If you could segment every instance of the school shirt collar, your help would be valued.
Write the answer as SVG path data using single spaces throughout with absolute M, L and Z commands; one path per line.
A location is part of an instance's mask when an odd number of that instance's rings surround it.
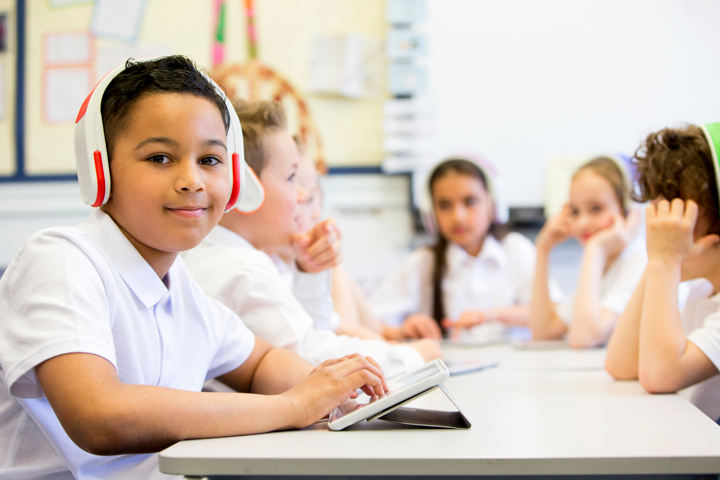
M 487 235 L 483 243 L 483 246 L 479 254 L 475 257 L 470 255 L 460 246 L 454 243 L 450 243 L 447 250 L 446 256 L 448 271 L 452 271 L 464 264 L 471 264 L 482 263 L 486 261 L 495 262 L 498 266 L 502 267 L 506 266 L 508 261 L 506 253 L 500 242 L 491 235 Z
M 157 274 L 122 232 L 110 216 L 96 208 L 87 219 L 77 226 L 88 232 L 104 252 L 129 288 L 145 307 L 149 308 L 157 304 L 169 291 Z M 177 259 L 168 271 L 168 280 L 171 285 L 177 263 Z
M 207 236 L 203 242 L 209 245 L 214 246 L 233 247 L 251 249 L 255 250 L 255 247 L 243 237 L 229 229 L 219 225 L 217 225 Z

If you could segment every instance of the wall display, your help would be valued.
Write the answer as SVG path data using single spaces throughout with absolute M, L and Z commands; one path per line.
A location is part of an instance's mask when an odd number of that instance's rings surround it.
M 91 30 L 96 37 L 122 41 L 132 43 L 136 40 L 144 14 L 146 1 L 144 0 L 96 0 L 94 8 L 91 26 Z
M 93 40 L 88 31 L 82 31 L 75 33 L 52 33 L 45 36 L 43 48 L 43 62 L 45 67 L 66 66 L 89 65 L 93 64 Z
M 77 116 L 79 107 L 92 89 L 93 85 L 93 78 L 92 71 L 88 68 L 53 68 L 45 71 L 44 78 L 43 101 L 43 120 L 48 123 L 73 123 Z

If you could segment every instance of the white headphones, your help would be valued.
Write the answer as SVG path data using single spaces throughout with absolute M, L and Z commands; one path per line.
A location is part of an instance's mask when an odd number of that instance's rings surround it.
M 117 67 L 104 76 L 90 93 L 81 106 L 76 121 L 74 139 L 77 170 L 82 199 L 87 204 L 97 208 L 108 201 L 111 189 L 110 171 L 101 113 L 101 103 L 104 92 L 112 80 L 126 68 L 124 64 Z M 252 213 L 261 207 L 264 200 L 264 190 L 256 175 L 244 160 L 242 131 L 239 119 L 232 105 L 222 89 L 204 73 L 203 74 L 213 86 L 220 97 L 224 100 L 229 112 L 230 120 L 226 143 L 228 152 L 231 157 L 230 172 L 231 195 L 225 211 L 235 208 L 245 213 Z M 141 62 L 157 60 L 153 58 L 136 61 Z
M 502 224 L 507 223 L 509 219 L 509 209 L 504 195 L 502 178 L 497 170 L 491 162 L 485 158 L 475 153 L 469 152 L 465 152 L 448 156 L 443 160 L 434 165 L 431 169 L 425 183 L 422 210 L 434 218 L 431 193 L 429 184 L 430 176 L 435 169 L 441 164 L 450 160 L 464 160 L 476 166 L 482 173 L 485 178 L 488 193 L 493 202 L 494 223 Z

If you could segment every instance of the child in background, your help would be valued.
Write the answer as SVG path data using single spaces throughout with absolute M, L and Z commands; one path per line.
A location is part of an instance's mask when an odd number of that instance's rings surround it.
M 490 341 L 502 339 L 510 326 L 527 325 L 534 272 L 535 248 L 529 240 L 517 233 L 501 234 L 500 223 L 507 222 L 507 210 L 499 196 L 497 178 L 491 165 L 480 157 L 456 156 L 444 161 L 435 167 L 429 177 L 428 190 L 439 233 L 435 246 L 418 249 L 411 253 L 394 273 L 378 288 L 370 303 L 377 316 L 388 325 L 387 334 L 392 338 L 440 338 L 451 329 L 460 330 L 479 325 L 472 337 Z
M 317 366 L 329 358 L 361 352 L 371 355 L 382 367 L 389 378 L 416 368 L 440 356 L 439 348 L 430 342 L 391 346 L 387 342 L 339 336 L 334 333 L 333 306 L 329 291 L 330 276 L 317 273 L 334 267 L 340 260 L 340 239 L 331 219 L 316 224 L 305 234 L 297 235 L 297 203 L 307 195 L 297 184 L 298 150 L 287 128 L 282 106 L 275 102 L 237 102 L 236 110 L 242 122 L 245 157 L 265 189 L 265 203 L 256 212 L 244 213 L 234 210 L 226 212 L 219 224 L 196 249 L 182 254 L 188 269 L 209 296 L 220 301 L 240 316 L 251 331 L 274 346 L 289 349 Z M 291 291 L 276 264 L 267 253 L 291 248 L 295 250 Z
M 720 235 L 720 215 L 718 193 L 719 178 L 718 151 L 720 144 L 720 122 L 699 127 L 692 125 L 679 129 L 665 129 L 649 135 L 636 154 L 640 201 L 650 201 L 646 213 L 648 263 L 643 276 L 620 319 L 608 345 L 606 370 L 617 379 L 637 379 L 648 392 L 657 393 L 672 392 L 697 384 L 690 393 L 692 402 L 714 420 L 720 419 L 720 337 Z M 684 309 L 680 314 L 678 300 L 678 286 L 681 281 L 694 279 Z
M 104 77 L 82 106 L 77 120 L 75 145 L 83 199 L 99 208 L 77 227 L 55 227 L 36 233 L 25 242 L 0 281 L 0 426 L 1 478 L 124 479 L 168 478 L 159 473 L 157 452 L 183 439 L 240 435 L 307 426 L 324 417 L 339 403 L 355 395 L 357 387 L 380 394 L 387 388 L 380 369 L 373 360 L 355 356 L 315 368 L 297 356 L 254 337 L 235 314 L 203 293 L 177 257 L 178 252 L 196 246 L 238 198 L 230 199 L 244 163 L 233 150 L 240 127 L 222 92 L 185 57 L 174 56 L 125 64 Z M 213 376 L 242 393 L 200 393 L 203 382 Z M 87 170 L 94 163 L 98 173 Z
M 364 296 L 341 263 L 328 272 L 332 275 L 332 280 L 329 286 L 337 319 L 335 333 L 365 339 L 383 340 L 383 325 L 372 313 Z M 299 162 L 297 176 L 298 183 L 305 193 L 305 197 L 303 201 L 298 202 L 296 220 L 298 231 L 302 234 L 309 231 L 323 216 L 324 192 L 320 185 L 321 179 L 314 163 L 307 153 L 301 140 L 297 137 L 293 137 L 299 149 Z M 272 256 L 282 271 L 292 271 L 288 266 L 294 259 L 294 252 L 289 249 L 284 256 L 279 252 Z
M 567 334 L 569 344 L 575 348 L 595 347 L 606 343 L 619 316 L 622 312 L 641 276 L 647 262 L 643 238 L 639 235 L 640 215 L 636 210 L 629 211 L 631 185 L 627 171 L 618 161 L 608 157 L 598 157 L 579 168 L 572 180 L 569 203 L 565 204 L 562 211 L 546 223 L 536 239 L 537 255 L 537 268 L 531 310 L 531 326 L 534 340 L 557 340 Z M 554 305 L 548 291 L 548 272 L 551 249 L 571 237 L 576 238 L 583 247 L 583 257 L 576 291 L 562 304 Z

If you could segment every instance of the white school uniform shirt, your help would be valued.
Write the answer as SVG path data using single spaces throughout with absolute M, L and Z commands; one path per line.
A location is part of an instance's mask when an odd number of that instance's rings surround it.
M 473 257 L 457 244 L 449 244 L 446 253 L 446 274 L 441 283 L 446 317 L 457 320 L 464 311 L 479 310 L 530 304 L 532 296 L 536 257 L 536 251 L 532 242 L 519 233 L 508 233 L 501 242 L 491 235 L 486 236 L 479 254 Z M 378 288 L 371 297 L 370 304 L 377 317 L 390 326 L 399 327 L 409 314 L 422 313 L 433 316 L 433 300 L 432 276 L 435 260 L 432 248 L 424 247 L 411 252 L 402 263 Z M 474 328 L 470 336 L 474 339 L 498 340 L 507 332 L 507 328 L 497 323 L 487 323 Z M 551 281 L 552 298 L 559 298 L 561 294 L 555 283 Z
M 626 247 L 603 274 L 601 282 L 601 308 L 619 315 L 622 313 L 632 294 L 643 275 L 647 262 L 647 254 L 645 236 L 639 233 Z M 556 311 L 559 317 L 567 326 L 571 324 L 576 292 L 573 292 L 564 302 L 557 306 Z
M 220 301 L 241 316 L 242 320 L 253 333 L 276 347 L 289 349 L 316 366 L 324 361 L 354 353 L 372 357 L 380 364 L 388 379 L 421 366 L 425 363 L 418 351 L 406 345 L 391 345 L 384 341 L 359 339 L 315 328 L 313 320 L 286 284 L 275 263 L 266 253 L 256 249 L 241 236 L 221 226 L 217 226 L 196 248 L 182 254 L 188 269 L 209 296 Z M 294 291 L 308 294 L 325 295 L 327 290 L 323 283 L 328 281 L 325 277 L 314 275 L 301 275 L 295 278 Z
M 329 269 L 318 273 L 306 273 L 299 270 L 295 261 L 286 262 L 278 254 L 272 254 L 271 258 L 275 264 L 287 288 L 291 290 L 304 309 L 312 319 L 314 328 L 318 330 L 327 330 L 335 332 L 341 323 L 341 317 L 334 309 L 334 302 L 332 298 L 332 270 Z
M 158 472 L 157 454 L 108 456 L 91 455 L 77 447 L 65 432 L 44 395 L 33 368 L 45 360 L 67 353 L 87 353 L 103 357 L 116 368 L 120 381 L 127 384 L 152 385 L 199 392 L 205 380 L 234 370 L 248 358 L 254 347 L 254 337 L 228 308 L 207 297 L 186 270 L 181 259 L 177 259 L 168 272 L 165 284 L 121 232 L 111 218 L 97 209 L 87 219 L 76 227 L 56 227 L 37 232 L 26 241 L 0 280 L 0 465 L 0 479 L 128 479 L 171 478 Z
M 703 278 L 689 282 L 690 290 L 685 305 L 681 315 L 683 327 L 688 339 L 700 349 L 716 367 L 720 370 L 720 293 L 712 296 L 713 288 L 712 284 Z M 720 416 L 720 375 L 716 375 L 682 392 L 702 411 L 714 420 L 718 420 Z

